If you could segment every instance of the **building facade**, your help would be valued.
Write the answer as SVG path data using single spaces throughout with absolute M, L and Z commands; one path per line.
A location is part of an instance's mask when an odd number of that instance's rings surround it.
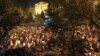
M 35 14 L 41 14 L 42 11 L 47 10 L 48 10 L 48 3 L 44 2 L 38 2 L 40 3 L 36 3 L 35 6 Z

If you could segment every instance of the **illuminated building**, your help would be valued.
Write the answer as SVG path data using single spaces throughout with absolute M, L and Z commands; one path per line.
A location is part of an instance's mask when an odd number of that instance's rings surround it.
M 44 2 L 38 2 L 40 3 L 36 3 L 35 6 L 35 14 L 41 14 L 42 11 L 47 10 L 48 10 L 48 3 Z

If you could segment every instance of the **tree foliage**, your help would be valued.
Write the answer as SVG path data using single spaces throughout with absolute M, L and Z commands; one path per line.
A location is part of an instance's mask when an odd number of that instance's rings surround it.
M 76 40 L 74 35 L 75 33 L 75 27 L 81 24 L 83 24 L 83 22 L 86 24 L 94 25 L 99 29 L 100 29 L 97 23 L 94 19 L 94 18 L 93 14 L 94 16 L 93 1 L 91 0 L 63 0 L 63 2 L 58 4 L 61 4 L 58 6 L 59 7 L 55 9 L 57 10 L 53 10 L 53 14 L 50 15 L 55 17 L 51 17 L 54 18 L 52 21 L 55 21 L 50 24 L 54 25 L 54 23 L 56 23 L 54 27 L 54 29 L 57 29 L 55 28 L 56 26 L 63 27 L 60 29 L 64 29 L 64 31 L 68 31 L 67 32 L 69 31 L 71 36 L 69 36 L 69 47 L 66 48 L 68 48 L 70 53 L 74 55 L 75 49 L 77 44 L 77 47 L 80 47 L 82 45 L 80 44 L 86 44 L 84 43 L 83 43 L 84 41 L 82 43 L 82 39 L 81 42 L 79 38 L 79 40 Z M 64 17 L 59 16 L 59 15 L 62 11 L 66 12 L 64 13 Z M 58 10 L 61 5 L 63 7 L 61 8 L 59 9 L 61 10 Z M 66 21 L 62 19 L 64 19 L 68 20 Z M 63 25 L 63 22 L 67 22 L 65 23 Z M 84 21 L 88 21 L 88 23 L 86 22 Z M 65 28 L 67 29 L 65 30 L 64 28 Z M 54 16 L 55 15 L 57 16 Z M 71 30 L 68 30 L 69 29 Z M 77 50 L 78 52 L 78 49 Z

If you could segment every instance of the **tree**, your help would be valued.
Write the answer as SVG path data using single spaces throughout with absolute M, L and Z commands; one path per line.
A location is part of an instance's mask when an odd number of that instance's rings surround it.
M 71 46 L 71 48 L 69 47 L 66 48 L 70 48 L 68 49 L 73 51 L 69 51 L 70 53 L 74 55 L 75 53 L 75 49 L 74 51 L 75 46 L 74 46 L 76 42 L 74 34 L 75 34 L 75 27 L 77 26 L 85 23 L 86 24 L 94 25 L 99 29 L 100 29 L 97 23 L 96 24 L 96 20 L 95 22 L 93 16 L 94 15 L 93 8 L 93 1 L 87 0 L 63 0 L 63 3 L 59 3 L 59 4 L 58 8 L 54 9 L 56 10 L 52 10 L 53 12 L 53 14 L 51 12 L 51 16 L 53 16 L 54 16 L 55 17 L 51 17 L 54 19 L 51 21 L 55 21 L 53 22 L 52 23 L 53 26 L 55 22 L 57 24 L 54 25 L 57 26 L 58 25 L 62 27 L 61 29 L 64 29 L 65 25 L 66 26 L 68 27 L 65 27 L 72 30 L 63 30 L 66 31 L 70 31 L 70 35 L 72 36 L 69 36 L 69 46 Z M 63 11 L 65 12 L 64 16 L 66 17 L 60 17 L 59 14 Z M 65 24 L 61 23 L 65 21 L 66 20 L 62 20 L 65 18 L 67 20 Z M 60 6 L 62 6 L 61 12 L 59 9 L 58 11 L 59 7 Z M 87 20 L 88 22 L 89 23 L 86 22 Z M 53 15 L 55 15 L 57 16 L 55 16 Z M 54 28 L 55 30 L 55 27 Z
M 10 1 L 11 2 L 13 1 L 9 0 L 9 3 L 6 4 L 4 3 L 6 2 L 5 0 L 3 5 L 2 3 L 2 7 L 4 7 L 4 9 L 0 11 L 4 14 L 2 15 L 1 13 L 0 16 L 2 16 L 2 18 L 0 18 L 0 35 L 1 41 L 0 39 L 1 42 L 5 40 L 4 39 L 5 37 L 8 33 L 14 26 L 19 25 L 21 20 L 19 15 L 21 14 L 16 10 L 14 9 L 13 4 L 14 3 L 10 4 Z M 12 7 L 13 10 L 11 10 Z

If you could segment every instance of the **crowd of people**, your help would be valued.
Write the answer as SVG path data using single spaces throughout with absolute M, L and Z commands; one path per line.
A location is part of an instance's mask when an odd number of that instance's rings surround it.
M 75 36 L 77 37 L 82 41 L 83 39 L 83 46 L 84 44 L 83 51 L 84 55 L 89 56 L 87 55 L 91 56 L 94 52 L 100 52 L 100 40 L 99 35 L 100 37 L 99 32 L 99 30 L 94 27 L 92 27 L 88 25 L 80 25 L 82 26 L 77 26 L 75 32 Z
M 72 46 L 71 40 L 72 42 L 71 35 L 73 35 L 69 33 L 71 33 L 70 30 L 64 31 L 63 30 L 59 28 L 58 31 L 59 32 L 56 32 L 50 29 L 48 29 L 44 26 L 38 25 L 18 25 L 20 26 L 16 26 L 11 30 L 9 31 L 7 36 L 5 37 L 5 41 L 3 47 L 3 48 L 7 50 L 16 49 L 21 50 L 24 48 L 25 53 L 23 54 L 28 53 L 25 55 L 30 56 L 34 55 L 37 56 L 41 56 L 47 54 L 45 53 L 49 53 L 56 54 L 53 56 L 61 56 L 64 55 L 62 56 L 66 55 L 65 56 L 69 54 L 70 55 L 69 51 L 72 49 L 68 49 L 71 44 Z M 77 46 L 81 44 L 77 43 L 78 40 L 81 40 L 84 47 L 80 46 L 79 48 L 78 46 L 78 50 L 80 47 L 80 49 L 82 53 L 83 51 L 83 55 L 90 55 L 94 53 L 95 52 L 99 52 L 100 48 L 99 37 L 99 32 L 95 27 L 91 27 L 88 25 L 82 25 L 80 26 L 76 26 L 74 32 L 75 30 L 74 35 L 74 40 L 76 40 L 76 42 L 73 42 L 73 44 L 76 43 L 76 46 L 72 45 L 74 46 L 72 48 L 77 50 L 73 50 L 75 51 L 75 55 L 78 56 L 80 56 L 76 54 L 81 52 L 79 52 L 78 53 Z M 22 49 L 20 49 L 21 47 Z
M 26 25 L 21 25 L 23 26 L 18 26 L 14 27 L 11 31 L 10 30 L 8 34 L 5 38 L 5 42 L 6 46 L 5 47 L 6 49 L 10 49 L 23 48 L 23 47 L 29 50 L 30 51 L 31 50 L 32 52 L 32 49 L 36 49 L 36 52 L 42 52 L 50 50 L 54 47 L 56 46 L 57 47 L 57 45 L 55 45 L 55 43 L 57 39 L 58 36 L 59 38 L 59 34 L 56 33 L 51 31 L 50 29 L 46 29 L 45 26 L 38 26 L 34 25 L 30 26 Z

